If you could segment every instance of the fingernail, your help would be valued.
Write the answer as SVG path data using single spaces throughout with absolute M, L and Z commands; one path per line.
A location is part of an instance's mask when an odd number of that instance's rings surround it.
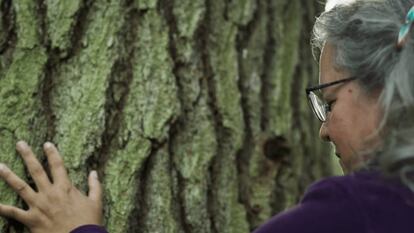
M 5 164 L 1 163 L 0 164 L 0 172 L 3 172 L 5 169 Z
M 46 142 L 45 144 L 44 142 L 44 147 L 45 149 L 49 149 L 53 147 L 53 144 L 50 142 Z
M 16 145 L 16 146 L 18 149 L 22 149 L 27 146 L 27 143 L 25 141 L 21 140 L 22 141 L 18 141 Z
M 96 171 L 94 169 L 92 172 L 91 170 L 91 175 L 94 179 L 98 179 L 98 175 Z

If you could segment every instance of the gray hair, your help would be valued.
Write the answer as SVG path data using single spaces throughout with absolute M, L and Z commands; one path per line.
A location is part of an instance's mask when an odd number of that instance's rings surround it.
M 397 41 L 400 28 L 405 22 L 406 14 L 414 4 L 414 0 L 357 0 L 353 2 L 335 6 L 318 17 L 314 26 L 312 42 L 314 54 L 319 54 L 325 42 L 332 44 L 336 50 L 335 65 L 348 71 L 353 76 L 358 77 L 357 81 L 366 93 L 373 93 L 377 90 L 382 90 L 380 100 L 384 115 L 380 130 L 384 142 L 382 148 L 373 154 L 372 159 L 384 173 L 398 175 L 404 183 L 414 191 L 414 179 L 410 179 L 407 174 L 414 172 L 414 42 L 413 37 L 414 27 L 411 31 L 403 48 L 397 49 Z

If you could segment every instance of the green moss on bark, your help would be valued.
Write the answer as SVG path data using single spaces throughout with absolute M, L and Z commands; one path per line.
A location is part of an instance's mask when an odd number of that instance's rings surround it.
M 204 90 L 204 94 L 200 101 L 195 107 L 193 112 L 189 114 L 185 120 L 186 124 L 180 127 L 180 130 L 172 141 L 172 147 L 174 167 L 178 173 L 179 181 L 179 198 L 183 206 L 184 218 L 183 220 L 189 228 L 193 230 L 197 229 L 198 232 L 210 232 L 211 223 L 208 211 L 209 206 L 208 199 L 209 167 L 212 159 L 216 153 L 217 145 L 213 123 L 211 120 L 211 114 L 206 103 L 206 93 Z
M 151 9 L 155 9 L 158 3 L 158 0 L 135 0 L 135 2 L 138 8 L 144 10 Z
M 32 49 L 39 44 L 39 24 L 37 14 L 36 4 L 35 1 L 29 0 L 21 0 L 17 1 L 13 1 L 13 8 L 15 12 L 16 16 L 16 28 L 17 34 L 19 39 L 18 40 L 17 47 L 22 48 Z
M 149 233 L 159 232 L 160 233 L 178 233 L 179 231 L 177 213 L 175 208 L 174 210 L 173 187 L 173 183 L 170 157 L 166 145 L 155 154 L 153 156 L 148 179 L 146 182 L 145 192 L 146 196 L 145 195 L 146 204 L 144 208 L 146 210 L 143 217 L 144 226 L 142 226 L 142 232 Z
M 81 7 L 81 0 L 69 0 L 71 1 L 63 0 L 46 0 L 45 3 L 47 7 L 47 24 L 48 34 L 53 48 L 58 48 L 61 50 L 66 50 L 70 46 L 72 33 L 81 33 L 79 32 L 73 32 L 72 30 L 76 21 L 75 20 L 79 11 Z
M 193 36 L 199 25 L 201 19 L 203 19 L 206 10 L 205 1 L 201 0 L 174 0 L 173 13 L 177 20 L 177 26 L 179 39 L 182 38 L 187 40 L 191 40 Z M 184 56 L 188 59 L 191 57 Z M 178 43 L 177 46 L 181 46 Z M 186 54 L 188 53 L 183 53 Z
M 35 133 L 32 124 L 38 116 L 40 111 L 40 101 L 37 94 L 39 88 L 46 59 L 45 51 L 41 47 L 39 43 L 39 37 L 37 29 L 39 25 L 36 16 L 36 11 L 34 1 L 14 1 L 13 6 L 16 16 L 16 31 L 18 38 L 17 45 L 12 58 L 11 64 L 0 79 L 0 97 L 1 101 L 0 108 L 0 122 L 1 162 L 7 165 L 21 177 L 25 177 L 22 161 L 15 151 L 15 143 L 20 139 L 26 140 L 30 142 L 38 142 L 33 136 L 45 133 L 45 129 Z M 0 203 L 16 205 L 18 198 L 15 193 L 1 181 L 0 187 L 2 194 L 0 198 Z M 3 219 L 0 223 L 1 230 L 5 225 Z
M 105 183 L 108 195 L 107 224 L 110 232 L 127 232 L 130 226 L 129 218 L 139 199 L 140 191 L 139 187 L 143 185 L 143 177 L 139 177 L 141 171 L 148 169 L 144 167 L 144 162 L 151 153 L 151 145 L 150 140 L 161 142 L 166 140 L 170 122 L 175 118 L 179 107 L 178 103 L 174 76 L 172 74 L 172 65 L 168 51 L 168 31 L 164 22 L 159 16 L 155 10 L 149 10 L 141 19 L 138 28 L 138 39 L 134 48 L 132 81 L 129 85 L 130 91 L 123 110 L 121 128 L 111 148 L 109 160 L 105 170 L 106 174 Z M 157 205 L 160 203 L 153 203 L 152 197 L 148 197 L 148 205 Z M 152 219 L 153 215 L 149 215 L 146 219 L 149 223 L 158 219 Z M 150 175 L 150 180 L 155 178 Z
M 269 204 L 272 199 L 272 194 L 275 184 L 275 178 L 280 164 L 270 161 L 267 157 L 263 156 L 263 142 L 268 135 L 262 134 L 262 108 L 266 106 L 262 98 L 263 84 L 262 79 L 265 69 L 265 62 L 268 46 L 268 31 L 269 15 L 267 14 L 267 4 L 263 2 L 258 4 L 255 18 L 249 24 L 246 31 L 241 31 L 241 47 L 239 51 L 240 70 L 242 79 L 240 83 L 245 117 L 245 121 L 249 123 L 247 127 L 247 134 L 243 144 L 243 149 L 241 157 L 248 158 L 244 165 L 243 170 L 251 179 L 246 181 L 244 185 L 245 189 L 244 198 L 249 200 L 248 204 L 249 210 L 249 222 L 252 227 L 257 226 L 269 218 L 272 214 L 272 208 Z
M 106 208 L 105 212 L 106 216 L 106 225 L 109 232 L 114 233 L 122 233 L 127 232 L 130 226 L 129 217 L 137 204 L 139 198 L 140 192 L 138 192 L 141 182 L 136 180 L 138 174 L 150 152 L 151 144 L 146 140 L 141 138 L 137 133 L 138 131 L 136 126 L 132 128 L 128 128 L 128 125 L 134 125 L 133 123 L 135 118 L 130 116 L 126 116 L 123 123 L 123 127 L 113 145 L 123 145 L 119 148 L 115 147 L 110 152 L 110 157 L 106 166 L 104 183 L 106 192 Z M 132 105 L 132 109 L 136 110 Z
M 139 106 L 138 113 L 141 117 L 137 123 L 140 126 L 144 137 L 161 141 L 166 138 L 169 127 L 169 123 L 173 121 L 176 117 L 179 107 L 175 77 L 172 72 L 173 66 L 169 53 L 168 46 L 168 29 L 165 21 L 159 16 L 155 10 L 151 10 L 142 18 L 139 27 L 137 46 L 135 52 L 136 56 L 133 63 L 134 67 L 133 70 L 137 85 L 135 90 L 138 94 L 136 101 Z
M 75 184 L 84 184 L 86 172 L 85 162 L 94 150 L 101 145 L 100 137 L 105 127 L 105 113 L 106 93 L 112 68 L 119 55 L 117 49 L 117 34 L 122 26 L 123 20 L 120 1 L 116 0 L 109 2 L 102 0 L 96 1 L 91 9 L 91 13 L 87 19 L 89 21 L 84 40 L 83 48 L 80 53 L 58 68 L 58 72 L 53 82 L 58 84 L 52 95 L 52 108 L 56 115 L 56 133 L 54 141 L 59 144 L 59 149 L 63 155 L 67 155 L 64 158 L 69 170 L 77 170 L 71 173 L 71 177 Z
M 178 86 L 179 86 L 179 97 L 182 110 L 184 114 L 188 111 L 194 111 L 194 106 L 198 104 L 202 91 L 201 89 L 206 88 L 205 82 L 201 83 L 204 78 L 201 58 L 202 52 L 198 49 L 199 41 L 194 39 L 199 35 L 197 30 L 205 16 L 206 11 L 205 2 L 204 0 L 178 0 L 174 2 L 172 10 L 172 17 L 176 22 L 176 26 L 169 20 L 171 50 L 175 50 L 175 57 L 173 57 L 175 64 L 175 74 Z
M 249 23 L 252 19 L 253 18 L 253 14 L 258 6 L 258 2 L 254 0 L 242 0 L 238 1 L 229 1 L 227 2 L 226 11 L 225 13 L 230 20 L 234 23 L 238 25 L 245 25 Z
M 277 44 L 277 48 L 274 60 L 270 66 L 271 71 L 268 74 L 268 81 L 272 88 L 269 107 L 270 109 L 270 130 L 278 135 L 289 135 L 291 123 L 292 113 L 290 102 L 291 91 L 297 91 L 300 96 L 300 90 L 291 90 L 292 78 L 297 65 L 298 65 L 298 53 L 302 20 L 301 15 L 301 8 L 298 0 L 294 0 L 292 1 L 279 2 L 273 4 L 275 19 L 272 23 L 274 26 L 273 36 L 275 39 Z
M 245 125 L 241 105 L 241 96 L 238 84 L 239 80 L 238 54 L 236 48 L 237 35 L 239 22 L 235 23 L 226 19 L 225 15 L 228 13 L 224 1 L 210 2 L 208 13 L 210 36 L 207 42 L 207 46 L 212 75 L 209 86 L 212 99 L 214 105 L 212 110 L 217 111 L 215 120 L 217 139 L 219 143 L 217 155 L 214 161 L 213 168 L 214 175 L 213 180 L 212 193 L 214 218 L 214 229 L 218 232 L 233 232 L 248 231 L 248 227 L 245 221 L 246 212 L 242 205 L 240 205 L 239 200 L 237 172 L 236 165 L 236 156 L 241 147 L 245 132 Z M 238 15 L 243 16 L 248 11 L 247 15 L 251 15 L 253 9 L 241 7 L 233 10 L 232 15 Z M 238 20 L 244 20 L 241 16 Z

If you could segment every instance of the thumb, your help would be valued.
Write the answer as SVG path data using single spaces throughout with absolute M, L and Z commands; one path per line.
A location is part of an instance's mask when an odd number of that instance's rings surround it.
M 98 176 L 97 172 L 93 170 L 94 171 L 91 171 L 88 178 L 89 192 L 88 197 L 92 200 L 99 203 L 100 207 L 101 206 L 102 200 L 102 186 L 98 178 Z

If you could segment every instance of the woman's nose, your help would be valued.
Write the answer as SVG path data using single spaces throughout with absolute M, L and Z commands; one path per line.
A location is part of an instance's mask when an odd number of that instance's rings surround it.
M 328 133 L 328 129 L 325 121 L 324 124 L 323 122 L 320 128 L 319 135 L 322 140 L 326 141 L 330 141 L 329 135 Z

